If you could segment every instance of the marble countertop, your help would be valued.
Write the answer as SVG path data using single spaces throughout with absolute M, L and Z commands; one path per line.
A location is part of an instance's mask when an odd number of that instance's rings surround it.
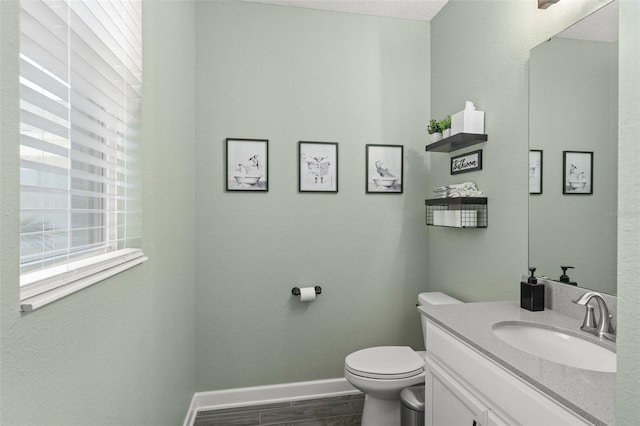
M 573 334 L 615 350 L 615 344 L 601 341 L 594 336 L 579 330 L 583 320 L 570 317 L 547 309 L 539 312 L 532 312 L 520 308 L 519 301 L 485 302 L 448 305 L 419 306 L 418 310 L 428 318 L 519 377 L 596 425 L 615 425 L 615 373 L 596 372 L 563 365 L 539 358 L 517 349 L 504 342 L 493 333 L 492 328 L 493 324 L 503 321 L 520 321 L 539 324 L 545 327 L 561 328 Z

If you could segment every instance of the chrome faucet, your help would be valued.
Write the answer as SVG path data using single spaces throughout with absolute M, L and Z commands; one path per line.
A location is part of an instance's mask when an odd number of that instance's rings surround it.
M 605 338 L 612 341 L 616 342 L 616 332 L 611 321 L 612 315 L 609 314 L 609 311 L 605 301 L 601 294 L 591 291 L 585 293 L 572 302 L 586 307 L 586 311 L 585 316 L 581 330 L 591 333 L 601 338 Z M 592 299 L 595 299 L 598 305 L 599 311 L 599 321 L 596 322 L 594 314 L 594 308 L 588 304 Z

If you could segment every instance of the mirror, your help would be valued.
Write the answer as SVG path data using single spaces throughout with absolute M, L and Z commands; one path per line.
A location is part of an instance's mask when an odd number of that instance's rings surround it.
M 563 273 L 561 266 L 571 266 L 566 275 L 577 286 L 616 295 L 617 253 L 617 202 L 618 56 L 618 8 L 617 0 L 604 6 L 584 19 L 531 50 L 530 61 L 530 96 L 529 139 L 530 157 L 529 178 L 530 184 L 529 207 L 529 265 L 537 267 L 536 275 L 559 281 Z

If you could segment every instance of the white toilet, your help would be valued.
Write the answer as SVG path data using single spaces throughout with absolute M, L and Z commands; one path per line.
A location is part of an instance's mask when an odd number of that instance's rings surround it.
M 382 346 L 363 349 L 349 354 L 345 359 L 344 375 L 348 382 L 365 394 L 365 400 L 361 426 L 400 426 L 400 415 L 401 411 L 400 392 L 406 387 L 424 383 L 424 352 L 417 352 L 406 346 Z M 420 305 L 432 305 L 462 303 L 458 300 L 440 292 L 420 293 L 418 299 Z M 422 317 L 423 330 L 426 321 Z

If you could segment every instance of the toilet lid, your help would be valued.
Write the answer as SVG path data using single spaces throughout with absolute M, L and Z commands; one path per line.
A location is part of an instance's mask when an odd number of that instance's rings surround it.
M 349 355 L 345 358 L 345 368 L 352 373 L 364 377 L 384 379 L 394 379 L 411 377 L 422 373 L 424 369 L 424 359 L 418 355 L 410 347 L 404 346 L 385 346 L 362 349 Z

